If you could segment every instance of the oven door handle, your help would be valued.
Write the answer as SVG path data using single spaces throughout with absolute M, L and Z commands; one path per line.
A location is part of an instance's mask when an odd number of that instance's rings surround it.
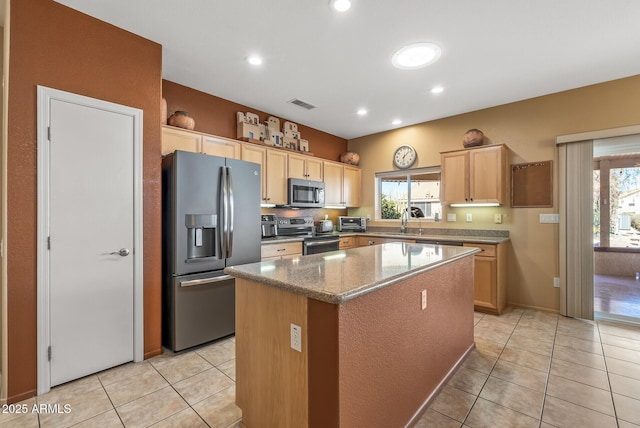
M 323 245 L 339 243 L 339 239 L 335 239 L 337 240 L 325 240 L 321 241 L 303 242 L 303 243 L 306 247 L 310 247 Z

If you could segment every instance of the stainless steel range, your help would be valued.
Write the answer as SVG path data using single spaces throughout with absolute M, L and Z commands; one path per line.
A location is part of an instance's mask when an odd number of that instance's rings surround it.
M 315 234 L 314 222 L 313 217 L 277 217 L 278 237 L 287 237 L 298 236 L 303 237 L 303 255 L 307 255 L 331 251 L 335 251 L 339 249 L 339 237 L 335 235 L 325 235 Z

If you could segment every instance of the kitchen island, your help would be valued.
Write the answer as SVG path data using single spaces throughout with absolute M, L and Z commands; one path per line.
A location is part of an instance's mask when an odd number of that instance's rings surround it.
M 236 278 L 236 403 L 243 410 L 243 424 L 247 427 L 314 427 L 403 426 L 414 423 L 473 347 L 473 254 L 480 251 L 474 248 L 404 243 L 390 243 L 346 250 L 238 266 L 224 270 Z M 292 348 L 296 340 L 299 344 L 299 351 Z

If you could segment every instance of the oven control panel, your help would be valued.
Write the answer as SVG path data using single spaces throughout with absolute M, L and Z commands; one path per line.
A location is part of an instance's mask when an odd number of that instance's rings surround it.
M 313 217 L 278 217 L 278 225 L 281 227 L 285 227 L 289 226 L 296 227 L 305 226 L 309 226 L 313 227 L 314 223 Z

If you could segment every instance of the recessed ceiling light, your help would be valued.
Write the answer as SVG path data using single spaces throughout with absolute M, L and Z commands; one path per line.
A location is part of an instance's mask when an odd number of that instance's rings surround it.
M 357 111 L 357 113 L 358 115 L 363 116 L 367 114 L 369 112 L 366 109 L 362 108 Z
M 444 90 L 444 88 L 440 86 L 435 86 L 437 87 L 433 87 L 430 92 L 434 94 L 438 94 L 443 92 Z
M 244 59 L 250 64 L 253 65 L 261 65 L 263 61 L 262 58 L 261 58 L 257 56 L 249 56 Z
M 402 122 L 402 120 L 398 119 L 396 119 L 392 121 L 392 125 L 400 125 Z
M 331 0 L 329 3 L 331 7 L 332 8 L 337 11 L 342 12 L 347 11 L 351 6 L 351 1 L 349 0 Z
M 426 43 L 422 42 L 405 46 L 401 48 L 392 55 L 392 64 L 396 67 L 402 69 L 415 69 L 424 67 L 433 63 L 440 57 L 441 51 L 440 47 L 432 43 Z

